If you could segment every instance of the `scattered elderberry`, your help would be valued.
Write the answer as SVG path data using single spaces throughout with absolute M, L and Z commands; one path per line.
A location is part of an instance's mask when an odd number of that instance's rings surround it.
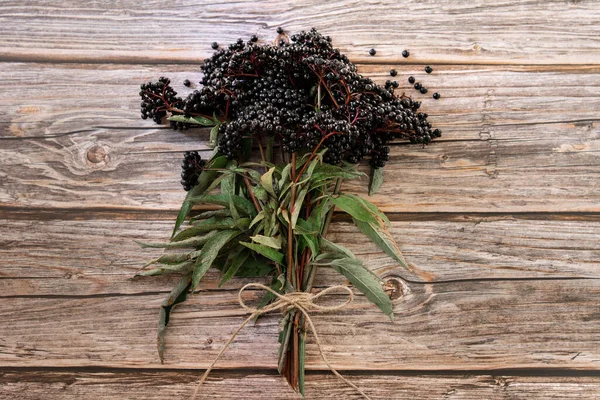
M 415 78 L 413 76 L 409 76 L 408 81 L 410 84 L 414 84 L 415 82 Z
M 426 66 L 424 69 L 427 74 L 430 74 L 433 70 L 431 66 Z
M 417 90 L 420 90 L 422 87 L 421 83 L 417 82 L 414 84 L 414 88 Z
M 278 27 L 276 30 L 276 31 L 278 34 L 282 34 L 284 33 L 284 29 L 282 27 Z
M 420 89 L 420 91 L 422 94 L 426 94 L 428 91 L 429 90 L 425 87 L 423 85 Z
M 185 85 L 183 86 L 189 87 L 191 86 L 191 82 L 187 79 L 185 79 L 183 83 Z
M 391 69 L 393 70 L 390 70 L 390 76 L 394 77 L 397 76 L 397 71 L 395 69 Z
M 372 47 L 369 51 L 369 53 L 372 57 L 373 56 L 376 54 L 376 50 L 373 48 Z
M 184 158 L 182 163 L 181 182 L 180 182 L 184 188 L 185 192 L 191 190 L 197 183 L 198 178 L 205 164 L 205 163 L 201 158 L 197 151 L 188 152 L 185 153 Z
M 437 92 L 434 92 L 436 93 L 433 93 L 433 97 L 436 101 L 437 100 L 442 96 Z
M 256 35 L 252 35 L 250 39 L 251 43 L 252 41 L 253 43 L 258 41 L 258 36 Z
M 409 57 L 410 53 L 408 50 L 403 50 L 402 52 L 402 56 L 405 58 Z
M 218 49 L 219 46 L 217 42 L 212 42 L 211 47 L 211 48 L 215 50 Z

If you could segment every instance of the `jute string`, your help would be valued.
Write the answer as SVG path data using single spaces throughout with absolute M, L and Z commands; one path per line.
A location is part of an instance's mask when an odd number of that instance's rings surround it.
M 241 288 L 238 294 L 238 300 L 242 308 L 251 314 L 235 331 L 225 344 L 203 375 L 199 381 L 190 400 L 195 400 L 203 384 L 212 370 L 227 348 L 234 340 L 240 331 L 251 321 L 255 318 L 263 314 L 278 310 L 285 312 L 295 309 L 301 312 L 304 316 L 314 336 L 318 350 L 323 360 L 329 369 L 339 378 L 358 392 L 366 399 L 371 400 L 365 393 L 354 384 L 340 374 L 329 362 L 323 351 L 321 342 L 308 311 L 326 312 L 339 310 L 343 308 L 353 301 L 353 294 L 350 288 L 342 285 L 333 286 L 325 289 L 316 294 L 304 292 L 294 292 L 282 295 L 264 285 L 256 283 L 250 283 Z M 278 298 L 276 301 L 260 309 L 246 305 L 242 298 L 243 292 L 248 289 L 261 289 L 269 292 Z M 323 306 L 315 303 L 316 300 L 338 289 L 346 291 L 348 295 L 347 299 L 344 303 L 333 306 Z

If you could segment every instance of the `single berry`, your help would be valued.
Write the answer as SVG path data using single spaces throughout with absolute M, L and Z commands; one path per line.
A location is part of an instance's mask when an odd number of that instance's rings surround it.
M 278 34 L 282 34 L 284 33 L 284 29 L 282 27 L 278 27 L 276 30 L 276 31 Z
M 408 81 L 410 84 L 414 84 L 415 82 L 415 78 L 413 76 L 409 76 Z
M 422 87 L 421 83 L 417 82 L 414 84 L 414 88 L 417 90 L 420 90 Z
M 217 42 L 213 42 L 211 45 L 212 49 L 216 50 L 219 46 Z
M 251 42 L 257 42 L 258 40 L 258 36 L 256 35 L 252 35 L 250 39 Z
M 183 86 L 190 87 L 191 83 L 188 79 L 185 79 L 183 83 L 185 85 Z
M 405 58 L 409 57 L 410 53 L 408 50 L 403 50 L 402 52 L 402 56 Z
M 376 54 L 376 50 L 373 48 L 369 50 L 369 54 L 372 56 L 374 56 Z
M 420 91 L 422 94 L 426 94 L 428 91 L 429 90 L 425 87 L 421 87 L 420 90 Z
M 431 133 L 436 137 L 441 137 L 442 133 L 440 129 L 436 129 Z
M 433 95 L 433 97 L 436 101 L 437 100 L 442 96 L 437 92 L 436 91 Z
M 393 77 L 397 76 L 397 71 L 395 69 L 391 69 L 393 70 L 390 70 L 390 75 Z
M 428 66 L 427 65 L 424 69 L 426 73 L 430 74 L 433 70 L 432 67 Z

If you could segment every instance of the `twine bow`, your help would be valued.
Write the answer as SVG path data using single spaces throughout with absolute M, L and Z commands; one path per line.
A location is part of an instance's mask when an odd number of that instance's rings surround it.
M 195 400 L 203 384 L 214 367 L 222 355 L 238 334 L 250 321 L 259 316 L 273 311 L 280 310 L 286 312 L 293 309 L 300 311 L 304 316 L 314 336 L 318 350 L 323 360 L 327 366 L 334 374 L 348 385 L 352 387 L 366 399 L 371 400 L 365 393 L 354 384 L 344 377 L 330 364 L 321 347 L 321 342 L 314 325 L 309 315 L 309 311 L 314 311 L 323 312 L 339 310 L 346 306 L 353 301 L 353 293 L 348 287 L 341 285 L 329 287 L 316 294 L 304 292 L 294 292 L 283 295 L 262 284 L 254 283 L 250 283 L 241 288 L 238 294 L 238 300 L 242 308 L 251 314 L 236 330 L 228 340 L 203 375 L 199 381 L 192 396 L 191 400 Z M 247 306 L 242 298 L 243 292 L 250 288 L 259 289 L 267 291 L 276 296 L 278 300 L 260 309 Z M 344 303 L 334 306 L 324 306 L 316 304 L 315 301 L 320 298 L 337 289 L 341 289 L 347 291 L 348 297 Z

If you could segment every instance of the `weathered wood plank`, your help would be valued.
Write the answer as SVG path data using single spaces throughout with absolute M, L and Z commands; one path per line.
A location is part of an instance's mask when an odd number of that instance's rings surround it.
M 598 303 L 600 299 L 600 280 L 557 280 L 489 281 L 470 280 L 422 284 L 409 283 L 401 296 L 394 301 L 395 322 L 390 322 L 385 315 L 361 295 L 357 295 L 353 303 L 340 312 L 314 315 L 313 319 L 329 360 L 340 369 L 363 370 L 478 370 L 512 368 L 518 369 L 533 368 L 596 370 L 600 354 L 600 343 Z M 156 368 L 160 366 L 156 352 L 156 332 L 157 310 L 166 294 L 147 293 L 138 295 L 121 295 L 74 297 L 3 298 L 0 315 L 6 323 L 0 325 L 0 367 L 73 367 L 78 366 Z M 176 309 L 170 320 L 165 365 L 177 369 L 206 367 L 245 316 L 238 303 L 236 291 L 211 290 L 201 292 Z M 272 315 L 261 319 L 257 325 L 245 327 L 219 363 L 220 368 L 275 368 L 277 356 L 278 316 Z M 317 352 L 313 339 L 310 335 L 307 347 L 307 369 L 326 369 Z M 332 295 L 322 302 L 331 305 L 343 301 L 344 297 Z M 246 302 L 259 300 L 260 293 L 245 293 Z M 326 284 L 344 283 L 331 278 Z
M 329 235 L 331 239 L 348 247 L 364 261 L 368 267 L 383 277 L 399 277 L 412 282 L 443 281 L 473 279 L 519 279 L 600 278 L 600 244 L 597 239 L 600 228 L 600 220 L 571 220 L 567 217 L 541 221 L 532 216 L 507 215 L 503 216 L 454 216 L 449 218 L 433 215 L 427 221 L 415 218 L 393 221 L 392 233 L 415 272 L 405 271 L 383 254 L 348 222 L 333 223 Z M 75 220 L 2 219 L 0 241 L 0 297 L 139 295 L 150 293 L 169 293 L 174 281 L 160 278 L 130 279 L 145 262 L 162 254 L 160 249 L 141 249 L 133 240 L 163 241 L 168 238 L 175 216 L 148 213 L 129 219 L 86 218 L 86 213 L 74 215 Z M 337 273 L 323 268 L 317 276 L 317 284 L 323 286 L 336 279 Z M 208 273 L 203 289 L 215 290 L 219 277 L 219 271 Z M 225 287 L 228 290 L 235 290 L 250 280 L 231 280 Z
M 563 67 L 556 70 L 529 68 L 504 69 L 497 67 L 458 68 L 448 66 L 423 79 L 431 87 L 439 87 L 444 97 L 439 101 L 429 100 L 423 108 L 444 131 L 444 139 L 422 150 L 419 146 L 395 146 L 386 174 L 397 178 L 393 185 L 385 184 L 374 200 L 388 212 L 457 212 L 598 211 L 599 186 L 595 184 L 599 169 L 600 132 L 597 121 L 597 110 L 600 106 L 600 72 L 597 68 Z M 0 125 L 0 180 L 0 201 L 4 206 L 62 208 L 103 207 L 176 210 L 185 196 L 178 183 L 178 169 L 182 150 L 205 149 L 206 132 L 184 134 L 154 127 L 152 123 L 138 119 L 137 84 L 163 74 L 173 75 L 178 83 L 190 75 L 188 66 L 164 67 L 133 66 L 59 65 L 5 64 L 0 67 L 20 88 L 18 98 L 0 98 L 0 114 L 4 120 Z M 379 80 L 386 79 L 387 66 L 364 66 Z M 366 182 L 347 185 L 349 190 L 365 194 Z
M 380 374 L 376 375 L 354 374 L 347 376 L 374 399 L 388 400 L 443 399 L 501 400 L 509 398 L 514 400 L 549 399 L 600 399 L 600 377 L 550 377 L 493 375 L 405 375 Z M 27 371 L 9 369 L 0 374 L 0 399 L 36 400 L 42 398 L 47 400 L 124 399 L 144 399 L 187 398 L 193 391 L 199 373 L 186 371 L 142 372 L 125 371 L 111 372 Z M 281 377 L 258 371 L 253 373 L 214 372 L 202 389 L 203 398 L 219 399 L 224 398 L 264 400 L 266 393 L 271 400 L 287 400 L 299 397 L 287 386 Z M 356 399 L 360 398 L 332 375 L 323 373 L 309 373 L 306 382 L 306 399 Z
M 335 44 L 354 59 L 382 62 L 401 61 L 401 51 L 407 47 L 413 53 L 409 61 L 457 63 L 581 64 L 600 63 L 599 27 L 600 9 L 595 0 L 497 1 L 492 4 L 483 0 L 477 0 L 466 3 L 459 0 L 441 0 L 434 2 L 414 2 L 376 1 L 366 3 L 359 1 L 326 2 L 313 0 L 300 3 L 292 0 L 242 2 L 182 1 L 172 3 L 152 2 L 140 7 L 138 2 L 129 0 L 112 3 L 109 8 L 103 1 L 84 2 L 68 1 L 58 4 L 45 0 L 0 4 L 0 58 L 7 60 L 123 62 L 197 62 L 210 55 L 210 42 L 231 43 L 239 37 L 247 38 L 255 33 L 270 42 L 276 37 L 275 28 L 280 25 L 291 31 L 315 27 L 332 36 Z M 376 58 L 368 57 L 368 51 L 372 46 L 378 50 Z

